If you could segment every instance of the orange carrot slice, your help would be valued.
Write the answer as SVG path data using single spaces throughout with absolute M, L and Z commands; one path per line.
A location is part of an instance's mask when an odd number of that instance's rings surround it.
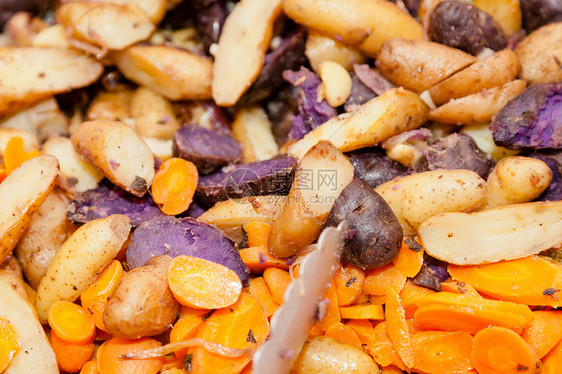
M 51 333 L 50 339 L 51 345 L 55 354 L 59 368 L 63 371 L 70 373 L 75 373 L 81 371 L 82 367 L 92 358 L 95 350 L 95 346 L 93 342 L 82 344 L 76 344 L 67 342 L 58 336 L 54 329 Z
M 350 319 L 345 325 L 349 327 L 354 330 L 358 337 L 362 345 L 369 346 L 375 343 L 375 331 L 373 325 L 369 320 L 357 319 Z
M 225 308 L 215 311 L 200 328 L 196 336 L 207 341 L 220 344 L 237 349 L 254 349 L 264 342 L 269 333 L 269 324 L 263 308 L 257 299 L 248 293 L 244 291 L 237 302 L 229 308 Z M 192 348 L 192 374 L 202 374 L 211 371 L 216 374 L 227 373 L 240 373 L 251 360 L 250 355 L 244 355 L 237 357 L 227 357 L 208 352 L 201 348 Z
M 95 282 L 82 292 L 81 299 L 82 308 L 90 318 L 97 328 L 107 332 L 107 330 L 103 322 L 103 313 L 110 297 L 113 295 L 119 281 L 122 277 L 124 273 L 123 268 L 120 262 L 114 259 L 110 264 L 106 266 L 98 276 Z
M 195 308 L 212 309 L 223 308 L 234 304 L 240 295 L 242 288 L 241 280 L 234 271 L 220 264 L 196 257 L 182 255 L 174 258 L 171 263 L 168 270 L 168 282 L 170 289 L 177 301 L 183 305 Z
M 329 327 L 326 331 L 324 335 L 332 338 L 340 343 L 345 344 L 351 345 L 359 349 L 362 349 L 361 341 L 358 336 L 356 332 L 350 327 L 340 322 L 337 322 Z
M 81 344 L 85 344 L 93 341 L 95 334 L 95 325 L 88 317 L 81 307 L 68 301 L 57 301 L 50 309 L 48 315 L 48 322 L 51 328 L 57 335 L 61 339 L 68 343 Z
M 393 365 L 386 367 L 384 367 L 382 368 L 380 374 L 402 374 L 403 372 L 403 371 L 395 366 L 391 366 Z
M 154 202 L 158 205 L 163 213 L 170 215 L 176 215 L 182 213 L 188 209 L 192 201 L 198 182 L 198 172 L 196 166 L 189 161 L 179 158 L 170 158 L 163 163 L 154 177 L 151 189 Z
M 542 365 L 542 369 L 541 374 L 559 374 L 561 365 L 562 361 L 562 340 L 543 358 Z
M 535 373 L 540 373 L 541 363 L 537 354 L 530 345 L 525 342 L 518 334 L 511 330 L 503 327 L 491 327 L 482 330 L 475 335 L 471 355 L 471 360 L 474 367 L 480 374 Z
M 337 270 L 334 276 L 335 285 L 336 289 L 338 302 L 339 306 L 347 306 L 356 302 L 362 294 L 364 281 L 365 281 L 365 272 L 362 270 L 352 265 L 349 264 L 344 267 Z
M 26 152 L 24 149 L 24 143 L 22 138 L 16 136 L 11 138 L 8 142 L 5 149 L 4 156 L 4 166 L 6 170 L 6 174 L 8 175 L 12 172 L 24 162 L 32 158 L 39 156 L 39 152 L 37 150 L 33 150 L 30 152 Z
M 412 250 L 407 244 L 403 243 L 399 252 L 397 256 L 393 261 L 393 263 L 400 272 L 406 277 L 413 277 L 418 274 L 422 267 L 423 261 L 423 256 L 424 252 L 423 249 L 416 251 Z
M 7 172 L 5 168 L 1 167 L 0 168 L 0 184 L 7 176 Z
M 528 305 L 544 305 L 556 307 L 562 306 L 562 265 L 540 256 L 531 256 L 525 258 L 475 266 L 466 266 L 450 265 L 447 269 L 454 279 L 471 284 L 477 291 L 500 300 L 510 301 Z
M 476 297 L 481 298 L 481 295 L 469 284 L 465 282 L 447 281 L 445 282 L 441 282 L 441 292 L 448 292 L 460 294 L 468 295 Z
M 271 226 L 267 223 L 259 221 L 252 221 L 242 226 L 247 235 L 247 239 L 248 247 L 267 247 L 268 245 L 269 234 L 271 230 Z
M 379 320 L 383 320 L 385 317 L 382 305 L 368 304 L 364 304 L 362 305 L 354 305 L 346 307 L 340 307 L 339 310 L 341 318 L 346 319 L 360 319 Z
M 393 343 L 397 353 L 407 367 L 411 368 L 414 364 L 414 360 L 412 343 L 408 325 L 406 320 L 404 308 L 392 298 L 388 297 L 385 309 L 385 315 L 387 323 L 386 328 L 389 336 Z
M 21 343 L 18 336 L 17 332 L 9 322 L 5 318 L 0 317 L 0 373 L 4 371 L 10 364 L 14 355 L 18 352 L 21 347 Z
M 341 317 L 340 312 L 338 306 L 337 293 L 335 287 L 335 283 L 332 279 L 332 284 L 328 289 L 325 296 L 328 302 L 325 316 L 320 322 L 320 327 L 325 331 L 332 325 L 341 321 Z
M 128 359 L 120 358 L 120 356 L 131 353 L 156 348 L 162 346 L 159 342 L 151 338 L 144 338 L 133 340 L 129 340 L 115 337 L 103 343 L 98 349 L 97 354 L 97 367 L 100 374 L 135 374 L 139 373 L 148 374 L 157 374 L 163 366 L 163 358 L 159 357 L 143 359 Z
M 95 360 L 93 360 L 85 363 L 82 367 L 80 371 L 80 374 L 99 374 L 99 372 L 97 369 L 97 364 Z
M 375 305 L 382 305 L 386 304 L 386 300 L 387 296 L 382 296 L 370 295 L 368 299 L 368 303 Z
M 392 341 L 388 335 L 386 322 L 380 322 L 374 329 L 374 343 L 367 346 L 367 350 L 374 359 L 376 363 L 382 366 L 395 365 L 405 371 L 406 367 L 398 355 Z
M 265 310 L 266 314 L 268 318 L 272 316 L 279 307 L 279 305 L 275 302 L 263 277 L 253 278 L 250 282 L 249 292 L 260 301 Z
M 473 339 L 471 335 L 465 332 L 450 332 L 428 331 L 413 334 L 411 338 L 413 348 L 414 364 L 413 369 L 428 373 L 463 373 L 472 369 L 471 354 Z
M 170 332 L 170 338 L 169 336 L 170 343 L 173 343 L 187 340 L 193 338 L 197 333 L 200 327 L 206 319 L 206 314 L 209 313 L 205 310 L 192 309 L 194 312 L 190 314 L 184 314 L 174 325 Z M 174 352 L 175 356 L 179 358 L 183 358 L 187 352 L 187 349 L 182 349 Z
M 273 268 L 267 268 L 263 273 L 263 277 L 270 291 L 274 301 L 278 304 L 283 304 L 283 300 L 285 292 L 288 286 L 292 280 L 290 274 L 286 271 L 271 267 Z
M 401 303 L 404 308 L 406 313 L 406 317 L 410 319 L 413 318 L 414 314 L 418 307 L 416 304 L 416 301 L 424 296 L 435 294 L 436 292 L 420 286 L 414 285 L 411 281 L 407 281 L 404 286 L 404 287 L 400 293 L 400 297 Z
M 260 246 L 258 247 L 252 247 L 241 249 L 239 252 L 242 260 L 247 266 L 252 273 L 256 274 L 260 274 L 268 268 L 273 267 L 284 270 L 290 269 L 285 260 L 275 258 L 269 254 L 267 247 Z
M 528 326 L 523 331 L 521 335 L 524 340 L 533 348 L 540 358 L 544 357 L 562 338 L 562 312 L 558 311 L 532 311 L 534 317 Z
M 364 282 L 363 292 L 368 294 L 381 296 L 386 295 L 397 300 L 400 292 L 404 286 L 407 278 L 392 264 L 390 264 L 380 268 L 368 271 Z

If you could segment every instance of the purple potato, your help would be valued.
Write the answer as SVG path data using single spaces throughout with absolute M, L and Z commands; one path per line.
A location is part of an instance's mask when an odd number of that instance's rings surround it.
M 495 115 L 494 120 L 490 127 L 493 133 L 493 137 L 496 144 L 511 149 L 562 149 L 562 82 L 530 85 L 527 89 L 510 101 Z
M 279 90 L 276 96 L 265 104 L 268 117 L 272 125 L 272 131 L 276 141 L 280 147 L 286 143 L 289 139 L 289 134 L 293 126 L 292 119 L 298 110 L 297 97 L 298 88 L 288 84 L 286 84 L 283 88 Z
M 182 126 L 173 136 L 173 155 L 184 159 L 193 162 L 201 174 L 207 174 L 212 172 L 223 166 L 240 161 L 242 154 L 242 147 L 233 137 L 223 134 L 195 125 Z
M 548 152 L 532 153 L 529 157 L 535 158 L 545 162 L 552 172 L 552 181 L 548 187 L 539 198 L 539 200 L 544 201 L 558 201 L 562 200 L 562 151 L 558 151 L 556 152 Z
M 474 55 L 478 54 L 483 48 L 489 48 L 496 51 L 506 48 L 507 42 L 501 25 L 489 14 L 478 8 L 468 3 L 455 0 L 448 0 L 439 3 L 431 13 L 429 23 L 428 34 L 433 41 L 455 48 L 462 50 Z
M 122 214 L 127 216 L 131 219 L 133 227 L 137 227 L 142 223 L 157 216 L 161 216 L 162 213 L 149 194 L 146 194 L 142 197 L 138 197 L 131 194 L 107 181 L 101 183 L 98 187 L 78 194 L 76 198 L 68 204 L 68 219 L 74 223 L 80 225 L 99 218 L 104 218 L 113 214 Z
M 244 164 L 232 165 L 214 173 L 206 176 L 200 177 L 198 186 L 196 191 L 196 195 L 202 203 L 207 206 L 211 206 L 215 203 L 223 200 L 240 198 L 249 196 L 270 195 L 284 195 L 288 194 L 292 182 L 293 172 L 297 165 L 297 159 L 290 157 L 285 157 Z
M 383 150 L 379 148 L 365 148 L 359 150 L 347 153 L 348 158 L 354 167 L 354 177 L 359 178 L 366 182 L 372 189 L 382 184 L 395 178 L 408 175 L 408 169 L 399 163 L 388 158 Z
M 145 222 L 135 229 L 126 253 L 127 266 L 131 269 L 142 266 L 154 256 L 163 255 L 173 257 L 184 255 L 202 258 L 223 265 L 234 271 L 240 278 L 243 283 L 247 285 L 249 273 L 247 266 L 243 263 L 239 253 L 233 241 L 228 238 L 217 228 L 189 217 L 179 219 L 169 216 L 159 216 Z
M 386 201 L 367 184 L 359 178 L 355 178 L 341 193 L 334 203 L 327 220 L 326 226 L 336 226 L 345 219 L 349 224 L 350 234 L 345 244 L 342 255 L 343 260 L 364 270 L 379 268 L 392 262 L 398 254 L 401 247 L 403 236 L 403 231 L 399 222 L 392 210 Z
M 441 291 L 441 283 L 439 278 L 433 268 L 425 264 L 423 264 L 421 269 L 417 275 L 412 278 L 412 283 L 418 286 L 422 287 L 427 288 L 434 291 L 439 292 Z
M 415 167 L 416 171 L 421 172 L 440 169 L 447 169 L 451 170 L 458 169 L 465 169 L 474 171 L 484 179 L 487 179 L 495 164 L 490 155 L 479 150 L 471 137 L 464 134 L 454 133 L 438 139 L 425 149 L 422 156 Z
M 218 43 L 223 26 L 227 16 L 227 11 L 224 2 L 220 1 L 206 1 L 204 2 L 198 2 L 204 6 L 197 10 L 195 24 L 205 51 L 208 55 L 210 47 L 213 43 Z
M 378 69 L 370 68 L 369 64 L 354 64 L 354 71 L 358 78 L 363 84 L 371 89 L 377 95 L 381 95 L 388 90 L 397 87 L 395 85 L 382 75 Z
M 562 1 L 558 0 L 520 0 L 520 4 L 522 13 L 522 20 L 523 28 L 529 33 L 542 26 L 551 23 L 562 21 Z
M 352 80 L 352 86 L 349 98 L 347 100 L 344 106 L 345 112 L 352 112 L 356 111 L 359 107 L 378 95 L 370 88 L 363 83 L 356 74 L 352 72 L 351 74 Z

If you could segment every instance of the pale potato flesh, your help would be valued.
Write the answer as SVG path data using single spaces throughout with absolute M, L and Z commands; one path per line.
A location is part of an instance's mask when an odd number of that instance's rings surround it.
M 558 82 L 562 80 L 562 67 L 560 63 L 562 60 L 562 22 L 558 22 L 543 26 L 533 32 L 522 41 L 517 47 L 515 51 L 521 63 L 521 68 L 520 77 L 530 83 L 539 83 Z
M 275 156 L 279 153 L 279 149 L 272 132 L 272 126 L 264 110 L 260 107 L 254 107 L 244 108 L 239 110 L 232 125 L 232 129 L 234 137 L 242 145 L 244 162 L 252 162 L 260 160 L 266 160 Z

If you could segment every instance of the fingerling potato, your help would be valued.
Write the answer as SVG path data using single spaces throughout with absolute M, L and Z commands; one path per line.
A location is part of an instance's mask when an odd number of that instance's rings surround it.
M 546 25 L 534 31 L 521 42 L 517 47 L 515 51 L 521 63 L 521 68 L 520 77 L 530 83 L 539 83 L 558 82 L 562 80 L 562 22 Z

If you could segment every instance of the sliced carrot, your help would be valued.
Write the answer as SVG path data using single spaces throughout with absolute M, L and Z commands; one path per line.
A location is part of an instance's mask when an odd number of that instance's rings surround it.
M 392 364 L 404 370 L 407 368 L 396 352 L 394 345 L 387 332 L 387 322 L 380 322 L 374 329 L 374 343 L 367 346 L 368 351 L 378 365 L 387 366 Z
M 562 265 L 540 256 L 531 256 L 525 258 L 475 266 L 467 266 L 449 265 L 448 270 L 454 279 L 471 284 L 477 291 L 500 300 L 510 301 L 528 305 L 543 305 L 555 307 L 562 306 Z
M 68 301 L 57 301 L 50 309 L 48 315 L 48 322 L 52 330 L 63 340 L 69 343 L 82 344 L 92 342 L 94 338 L 96 329 L 94 324 L 88 317 L 81 307 Z
M 263 273 L 263 277 L 268 286 L 274 301 L 278 304 L 283 304 L 283 300 L 285 292 L 288 286 L 292 280 L 290 274 L 286 271 L 280 269 L 274 268 L 267 268 Z
M 52 329 L 50 338 L 51 344 L 56 357 L 59 368 L 63 371 L 70 373 L 78 373 L 82 368 L 93 356 L 95 349 L 94 341 L 83 344 L 76 344 L 67 342 L 58 336 L 56 332 Z
M 406 366 L 410 368 L 413 367 L 414 363 L 413 348 L 408 325 L 406 319 L 404 308 L 392 298 L 388 298 L 385 308 L 385 315 L 387 323 L 387 332 L 394 345 L 396 351 Z
M 30 152 L 26 152 L 24 148 L 24 143 L 22 138 L 16 136 L 11 138 L 7 143 L 3 157 L 4 157 L 4 166 L 6 170 L 6 174 L 8 175 L 12 172 L 24 162 L 32 158 L 39 156 L 39 152 L 37 150 L 33 150 Z
M 414 314 L 418 307 L 416 304 L 416 300 L 424 296 L 435 294 L 436 292 L 420 286 L 414 285 L 411 281 L 407 281 L 404 286 L 404 287 L 400 293 L 400 297 L 401 303 L 404 308 L 406 313 L 406 317 L 410 319 L 413 318 Z
M 533 314 L 534 318 L 530 323 L 523 331 L 521 335 L 526 342 L 531 345 L 540 358 L 544 357 L 562 338 L 562 312 L 558 311 L 534 311 Z
M 214 309 L 227 307 L 235 303 L 240 295 L 242 288 L 242 284 L 240 279 L 234 271 L 220 264 L 196 257 L 180 255 L 174 258 L 170 264 L 168 271 L 168 282 L 170 289 L 177 301 L 183 305 L 195 308 Z
M 542 365 L 542 369 L 541 374 L 559 374 L 562 363 L 562 340 L 543 358 Z
M 362 293 L 364 294 L 361 294 L 357 301 L 353 304 L 355 305 L 358 305 L 374 303 L 370 300 L 375 296 Z M 384 303 L 379 303 L 379 305 L 383 305 L 385 303 L 383 302 Z M 385 296 L 382 297 L 385 298 Z
M 393 263 L 398 270 L 406 277 L 413 277 L 418 274 L 422 267 L 423 261 L 423 256 L 424 252 L 423 249 L 416 251 L 412 250 L 404 241 L 397 256 L 393 261 Z
M 260 274 L 268 268 L 272 267 L 284 270 L 290 269 L 285 260 L 275 258 L 269 254 L 267 247 L 261 246 L 257 246 L 241 249 L 239 252 L 242 260 L 247 266 L 252 273 L 256 274 Z
M 192 201 L 198 182 L 198 172 L 196 167 L 192 162 L 179 158 L 174 157 L 165 161 L 160 167 L 154 177 L 151 189 L 154 202 L 158 205 L 163 213 L 170 215 L 176 215 L 182 213 L 188 209 Z
M 344 267 L 337 270 L 334 276 L 335 285 L 336 289 L 338 302 L 339 306 L 347 306 L 353 304 L 358 300 L 362 293 L 365 279 L 365 272 L 357 267 L 349 264 Z
M 474 335 L 479 331 L 489 326 L 499 326 L 509 328 L 520 334 L 529 321 L 524 317 L 518 314 L 502 312 L 475 307 L 441 304 L 427 304 L 418 308 L 414 315 L 414 320 L 418 329 L 425 330 L 462 331 L 467 332 Z
M 324 317 L 320 322 L 321 328 L 325 331 L 332 325 L 341 321 L 341 317 L 340 312 L 338 306 L 337 297 L 337 293 L 335 287 L 335 283 L 332 279 L 332 284 L 328 289 L 326 293 L 325 297 L 328 301 L 326 313 Z
M 229 308 L 225 308 L 215 311 L 201 327 L 195 337 L 208 341 L 224 345 L 228 347 L 239 349 L 255 348 L 264 342 L 269 333 L 269 323 L 264 310 L 258 299 L 244 291 L 237 302 Z M 250 355 L 244 355 L 237 357 L 227 357 L 208 352 L 201 348 L 192 348 L 192 374 L 208 373 L 210 369 L 214 374 L 229 373 L 240 373 L 251 360 Z
M 509 329 L 501 327 L 491 327 L 482 330 L 475 335 L 473 345 L 471 356 L 472 363 L 477 371 L 481 374 L 534 373 L 540 373 L 541 363 L 537 354 L 530 345 L 525 342 L 518 334 Z
M 380 374 L 402 374 L 403 372 L 403 371 L 395 366 L 391 365 L 392 366 L 389 366 L 381 368 Z
M 369 295 L 369 303 L 375 305 L 382 305 L 386 304 L 386 300 L 387 296 L 383 296 Z
M 349 327 L 354 330 L 358 337 L 362 345 L 368 346 L 375 343 L 375 331 L 373 325 L 369 320 L 357 319 L 350 319 L 345 325 Z
M 99 372 L 97 369 L 97 364 L 95 360 L 93 360 L 86 362 L 82 367 L 79 374 L 99 374 Z
M 173 367 L 174 368 L 167 369 L 163 369 L 161 372 L 161 374 L 187 374 L 185 370 L 179 368 Z
M 145 359 L 124 359 L 119 357 L 126 354 L 143 351 L 149 349 L 160 347 L 161 345 L 157 340 L 150 338 L 143 338 L 134 340 L 130 340 L 114 337 L 101 345 L 98 349 L 96 357 L 98 370 L 102 374 L 135 374 L 139 373 L 148 374 L 157 374 L 163 366 L 164 359 L 160 357 Z
M 411 339 L 413 347 L 414 363 L 413 369 L 428 373 L 463 373 L 472 370 L 471 353 L 473 343 L 473 339 L 471 335 L 465 332 L 451 332 L 427 331 L 417 333 L 412 335 Z
M 331 325 L 326 331 L 324 335 L 332 338 L 340 343 L 345 344 L 351 345 L 359 349 L 363 348 L 362 347 L 362 343 L 354 329 L 340 322 Z
M 179 358 L 175 356 L 177 355 L 166 355 L 164 358 L 164 362 L 160 373 L 164 373 L 166 370 L 170 370 L 176 368 L 182 370 L 183 370 L 183 358 L 185 357 Z M 185 371 L 182 371 L 183 374 L 186 374 Z
M 81 297 L 81 301 L 82 307 L 86 313 L 90 318 L 97 328 L 106 331 L 107 330 L 103 322 L 103 313 L 110 297 L 113 295 L 119 281 L 122 277 L 124 273 L 123 268 L 120 262 L 114 259 L 110 264 L 106 266 L 98 276 L 95 282 L 82 292 Z
M 386 295 L 397 300 L 400 292 L 404 286 L 407 278 L 392 264 L 390 264 L 380 268 L 368 271 L 364 282 L 363 292 L 372 295 L 377 295 L 379 296 Z
M 269 289 L 263 277 L 258 277 L 250 280 L 249 292 L 260 301 L 265 310 L 266 314 L 268 318 L 272 316 L 279 307 L 279 305 L 275 302 Z
M 271 230 L 271 226 L 267 223 L 259 221 L 252 221 L 243 226 L 243 228 L 247 235 L 248 247 L 267 247 L 268 245 L 269 234 Z
M 470 284 L 463 282 L 457 282 L 450 280 L 452 281 L 441 282 L 441 292 L 448 292 L 468 295 L 481 298 L 481 296 Z
M 315 322 L 309 331 L 309 335 L 314 336 L 323 336 L 325 332 L 323 331 L 321 327 L 320 322 Z
M 171 330 L 169 339 L 171 343 L 183 341 L 193 338 L 196 334 L 201 325 L 204 324 L 205 314 L 199 314 L 193 313 L 193 314 L 184 316 L 179 319 L 174 325 Z M 187 349 L 183 349 L 175 352 L 176 357 L 183 358 L 187 352 Z
M 21 347 L 21 343 L 17 332 L 7 319 L 0 317 L 0 373 L 4 371 L 10 364 L 14 355 L 19 351 Z
M 341 318 L 346 319 L 359 319 L 380 320 L 384 320 L 385 316 L 382 305 L 368 304 L 361 305 L 354 305 L 346 307 L 339 307 Z

